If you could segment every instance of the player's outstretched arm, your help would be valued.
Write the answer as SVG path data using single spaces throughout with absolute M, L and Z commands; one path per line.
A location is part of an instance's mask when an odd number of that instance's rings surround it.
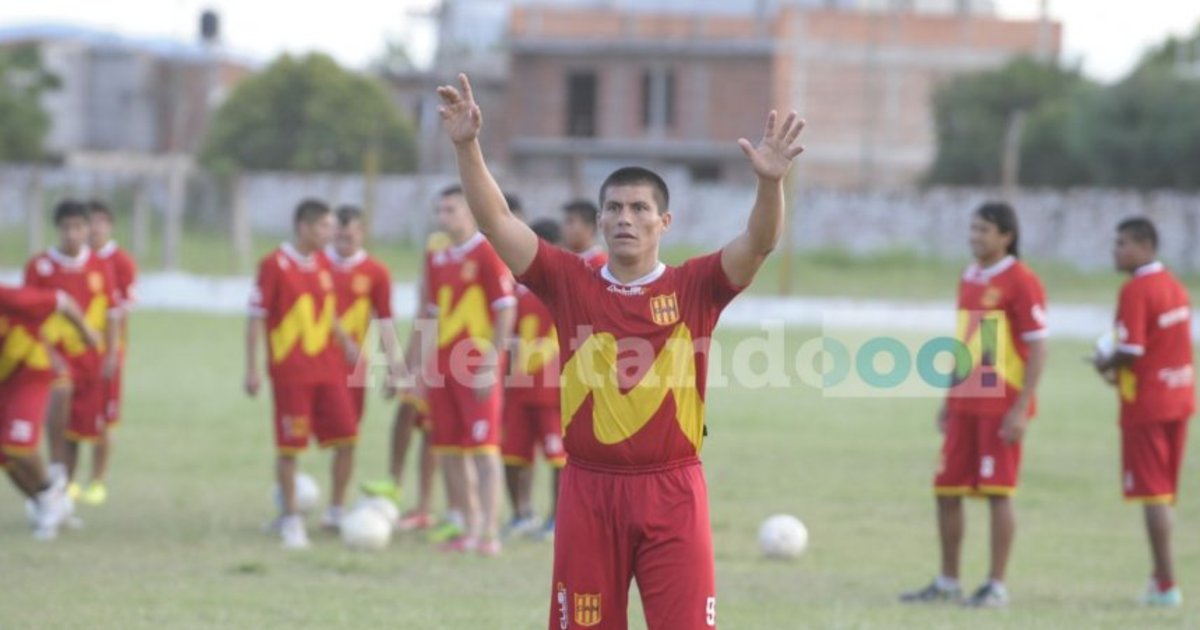
M 475 101 L 469 81 L 465 74 L 459 74 L 460 89 L 447 85 L 437 89 L 441 102 L 439 110 L 445 130 L 454 146 L 461 181 L 467 202 L 482 232 L 486 235 L 501 258 L 515 275 L 520 275 L 526 271 L 535 257 L 538 245 L 536 236 L 528 226 L 512 214 L 497 183 L 487 168 L 478 139 L 482 124 L 481 110 Z
M 750 283 L 770 252 L 777 246 L 784 228 L 784 198 L 783 181 L 793 161 L 805 148 L 795 142 L 806 123 L 793 110 L 781 124 L 777 124 L 777 112 L 771 111 L 768 115 L 763 136 L 757 147 L 744 137 L 737 141 L 758 177 L 757 197 L 744 231 L 732 240 L 722 251 L 722 268 L 731 282 L 739 287 Z

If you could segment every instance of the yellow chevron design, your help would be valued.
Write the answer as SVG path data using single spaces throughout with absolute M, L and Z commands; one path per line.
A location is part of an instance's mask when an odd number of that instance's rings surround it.
M 1118 389 L 1121 400 L 1126 403 L 1132 403 L 1136 401 L 1137 385 L 1137 376 L 1130 367 L 1119 367 L 1118 374 Z
M 332 295 L 325 295 L 319 317 L 316 315 L 315 300 L 310 294 L 301 295 L 276 328 L 270 331 L 270 345 L 273 363 L 280 363 L 289 355 L 299 342 L 302 351 L 306 356 L 316 356 L 326 349 L 331 338 L 335 313 L 335 301 Z
M 958 310 L 957 338 L 965 344 L 969 350 L 973 361 L 970 366 L 956 366 L 956 376 L 960 379 L 964 379 L 980 365 L 983 354 L 981 323 L 985 318 L 996 321 L 995 371 L 1015 391 L 1021 391 L 1024 383 L 1025 365 L 1012 340 L 1012 331 L 1006 313 L 1002 310 L 992 310 L 980 313 L 977 320 L 971 316 L 979 311 Z M 971 331 L 971 323 L 977 324 Z
M 40 330 L 41 337 L 49 345 L 60 348 L 68 357 L 77 357 L 83 355 L 88 349 L 86 344 L 76 327 L 61 313 L 55 313 L 44 322 Z M 100 334 L 100 344 L 96 347 L 99 352 L 104 353 L 104 334 L 107 329 L 107 318 L 110 305 L 106 296 L 98 295 L 91 300 L 84 314 L 85 320 L 91 328 Z
M 439 287 L 437 298 L 438 348 L 444 348 L 451 344 L 464 332 L 472 342 L 481 349 L 490 349 L 493 341 L 493 326 L 489 312 L 489 305 L 482 287 L 478 285 L 471 285 L 463 294 L 456 303 L 452 303 L 453 289 L 449 286 Z
M 0 348 L 0 382 L 4 381 L 23 363 L 34 369 L 49 369 L 50 361 L 44 345 L 24 327 L 14 325 L 6 318 L 0 318 L 0 334 L 3 338 L 3 344 Z
M 589 337 L 564 366 L 562 374 L 562 411 L 564 432 L 571 423 L 574 415 L 590 395 L 593 400 L 593 432 L 602 444 L 611 445 L 627 440 L 643 428 L 661 407 L 668 393 L 674 396 L 679 426 L 699 452 L 703 441 L 703 422 L 704 404 L 696 387 L 696 368 L 693 341 L 689 330 L 684 324 L 678 324 L 640 383 L 627 393 L 621 393 L 617 373 L 618 342 L 611 333 L 597 333 Z
M 518 373 L 531 375 L 539 373 L 545 365 L 554 359 L 559 354 L 556 328 L 552 325 L 546 337 L 539 337 L 540 318 L 536 315 L 530 314 L 521 318 L 517 325 L 517 356 L 514 368 Z
M 342 315 L 339 321 L 342 328 L 358 345 L 362 345 L 367 333 L 370 322 L 371 308 L 371 303 L 368 297 L 359 297 L 352 304 Z

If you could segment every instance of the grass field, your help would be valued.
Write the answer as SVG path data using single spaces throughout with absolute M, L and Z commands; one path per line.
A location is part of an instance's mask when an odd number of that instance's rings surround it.
M 1197 627 L 1194 603 L 1175 611 L 1149 611 L 1133 605 L 1149 571 L 1139 511 L 1119 498 L 1114 396 L 1077 360 L 1084 346 L 1054 341 L 1038 419 L 1028 437 L 1024 482 L 1018 501 L 1021 526 L 1010 578 L 1014 606 L 1005 612 L 903 607 L 894 602 L 898 591 L 923 585 L 935 572 L 934 529 L 930 481 L 938 440 L 931 427 L 936 400 L 830 399 L 809 387 L 762 390 L 717 387 L 709 392 L 709 436 L 705 452 L 717 561 L 719 622 L 729 629 L 851 628 L 1078 628 Z M 320 535 L 312 552 L 288 555 L 258 529 L 272 515 L 269 399 L 248 400 L 241 392 L 241 321 L 237 318 L 138 312 L 132 322 L 133 346 L 128 362 L 125 425 L 120 430 L 108 505 L 81 511 L 87 527 L 50 544 L 33 543 L 15 492 L 0 489 L 0 628 L 65 628 L 544 628 L 548 612 L 550 547 L 512 543 L 501 558 L 442 557 L 416 538 L 401 538 L 379 555 L 355 553 Z M 762 518 L 777 511 L 797 514 L 811 529 L 811 549 L 795 563 L 766 562 L 756 554 L 755 531 Z M 1193 456 L 1187 464 L 1177 541 L 1179 579 L 1188 596 L 1200 597 L 1200 509 L 1193 497 L 1198 466 Z M 389 408 L 372 397 L 357 477 L 376 477 L 382 470 Z M 965 574 L 972 584 L 983 575 L 986 546 L 984 505 L 970 505 Z M 325 483 L 325 456 L 308 455 L 302 466 Z M 792 349 L 814 333 L 794 330 L 787 342 Z M 631 628 L 644 628 L 634 605 Z M 733 342 L 741 333 L 726 333 L 720 339 Z

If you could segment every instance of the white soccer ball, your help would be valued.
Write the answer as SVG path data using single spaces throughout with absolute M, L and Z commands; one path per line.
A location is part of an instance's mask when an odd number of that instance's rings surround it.
M 384 549 L 389 543 L 392 535 L 392 523 L 381 511 L 365 505 L 359 505 L 343 518 L 340 525 L 340 534 L 345 545 L 351 549 L 367 551 L 375 551 Z
M 294 484 L 296 511 L 302 514 L 312 512 L 318 508 L 320 500 L 320 490 L 315 478 L 303 472 L 297 472 Z M 283 508 L 282 493 L 280 487 L 276 483 L 274 495 L 276 505 L 282 514 Z
M 364 497 L 355 504 L 354 509 L 367 509 L 374 510 L 382 514 L 389 523 L 393 523 L 397 522 L 400 516 L 399 509 L 393 501 L 383 497 Z
M 808 531 L 806 527 L 800 520 L 793 516 L 784 514 L 770 516 L 764 521 L 759 529 L 758 539 L 761 552 L 768 558 L 777 559 L 792 559 L 799 556 L 806 549 L 808 541 Z
M 1109 331 L 1099 337 L 1095 343 L 1095 355 L 1102 360 L 1108 360 L 1113 356 L 1116 350 L 1117 342 L 1115 331 Z

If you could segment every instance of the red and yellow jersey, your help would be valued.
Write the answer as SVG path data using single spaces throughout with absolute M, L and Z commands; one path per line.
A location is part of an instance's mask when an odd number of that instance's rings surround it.
M 506 390 L 506 399 L 525 404 L 548 405 L 559 405 L 558 381 L 560 369 L 557 331 L 551 313 L 538 297 L 524 285 L 517 285 L 516 291 L 517 303 L 516 323 L 513 337 L 509 384 Z
M 107 331 L 109 317 L 120 312 L 119 299 L 110 267 L 85 246 L 76 257 L 68 256 L 53 248 L 32 258 L 25 268 L 25 285 L 31 287 L 62 290 L 79 305 L 89 326 L 99 333 L 102 343 L 95 347 L 89 348 L 77 329 L 62 314 L 55 314 L 45 321 L 40 330 L 41 338 L 65 358 L 70 367 L 72 379 L 88 380 L 100 377 L 102 358 L 105 351 L 103 340 Z
M 250 314 L 266 320 L 269 374 L 274 381 L 290 384 L 339 382 L 346 377 L 344 356 L 335 339 L 334 329 L 337 303 L 330 263 L 320 251 L 304 257 L 289 243 L 285 243 L 261 261 L 256 282 L 250 301 Z
M 115 241 L 109 241 L 106 245 L 95 252 L 97 257 L 108 264 L 115 283 L 118 304 L 126 316 L 136 301 L 136 290 L 137 266 L 132 256 L 117 245 Z M 119 344 L 123 351 L 128 341 L 128 317 L 122 317 Z
M 333 248 L 328 248 L 325 255 L 330 261 L 337 301 L 336 313 L 342 328 L 361 348 L 373 319 L 381 320 L 385 325 L 390 325 L 392 316 L 391 303 L 391 282 L 389 270 L 380 262 L 363 250 L 347 258 L 341 258 Z
M 1117 382 L 1121 405 L 1121 419 L 1122 423 L 1184 420 L 1193 413 L 1195 402 L 1190 300 L 1185 288 L 1159 261 L 1139 268 L 1121 290 L 1115 323 L 1118 351 L 1138 357 L 1132 365 L 1119 368 Z
M 596 245 L 586 251 L 579 254 L 589 268 L 597 270 L 606 265 L 608 261 L 608 255 L 606 251 L 598 245 Z
M 427 312 L 436 318 L 437 350 L 434 369 L 436 374 L 448 377 L 453 376 L 451 358 L 473 366 L 478 364 L 477 357 L 492 349 L 496 312 L 515 305 L 514 284 L 511 274 L 482 233 L 477 233 L 464 243 L 445 247 L 437 251 L 427 252 L 424 302 L 427 306 Z M 463 343 L 471 344 L 464 350 L 458 347 Z
M 554 318 L 562 359 L 560 395 L 565 447 L 568 457 L 604 465 L 639 466 L 666 463 L 699 455 L 705 434 L 705 398 L 708 350 L 713 330 L 724 307 L 740 292 L 722 271 L 719 252 L 689 260 L 679 267 L 660 265 L 644 278 L 623 285 L 604 268 L 593 270 L 578 256 L 541 241 L 535 259 L 520 281 L 541 298 Z
M 0 383 L 10 380 L 19 373 L 32 372 L 50 374 L 50 360 L 38 330 L 57 310 L 61 295 L 58 291 L 38 288 L 0 286 Z
M 948 410 L 955 413 L 987 415 L 1002 415 L 1010 409 L 1024 387 L 1025 367 L 1029 357 L 1029 343 L 1047 338 L 1045 291 L 1041 282 L 1031 270 L 1014 257 L 1008 256 L 990 267 L 982 268 L 973 263 L 964 273 L 959 285 L 956 337 L 969 350 L 970 364 L 956 364 L 954 385 L 950 390 L 947 405 Z M 1036 411 L 1036 402 L 1031 399 L 1028 412 L 1031 417 Z

